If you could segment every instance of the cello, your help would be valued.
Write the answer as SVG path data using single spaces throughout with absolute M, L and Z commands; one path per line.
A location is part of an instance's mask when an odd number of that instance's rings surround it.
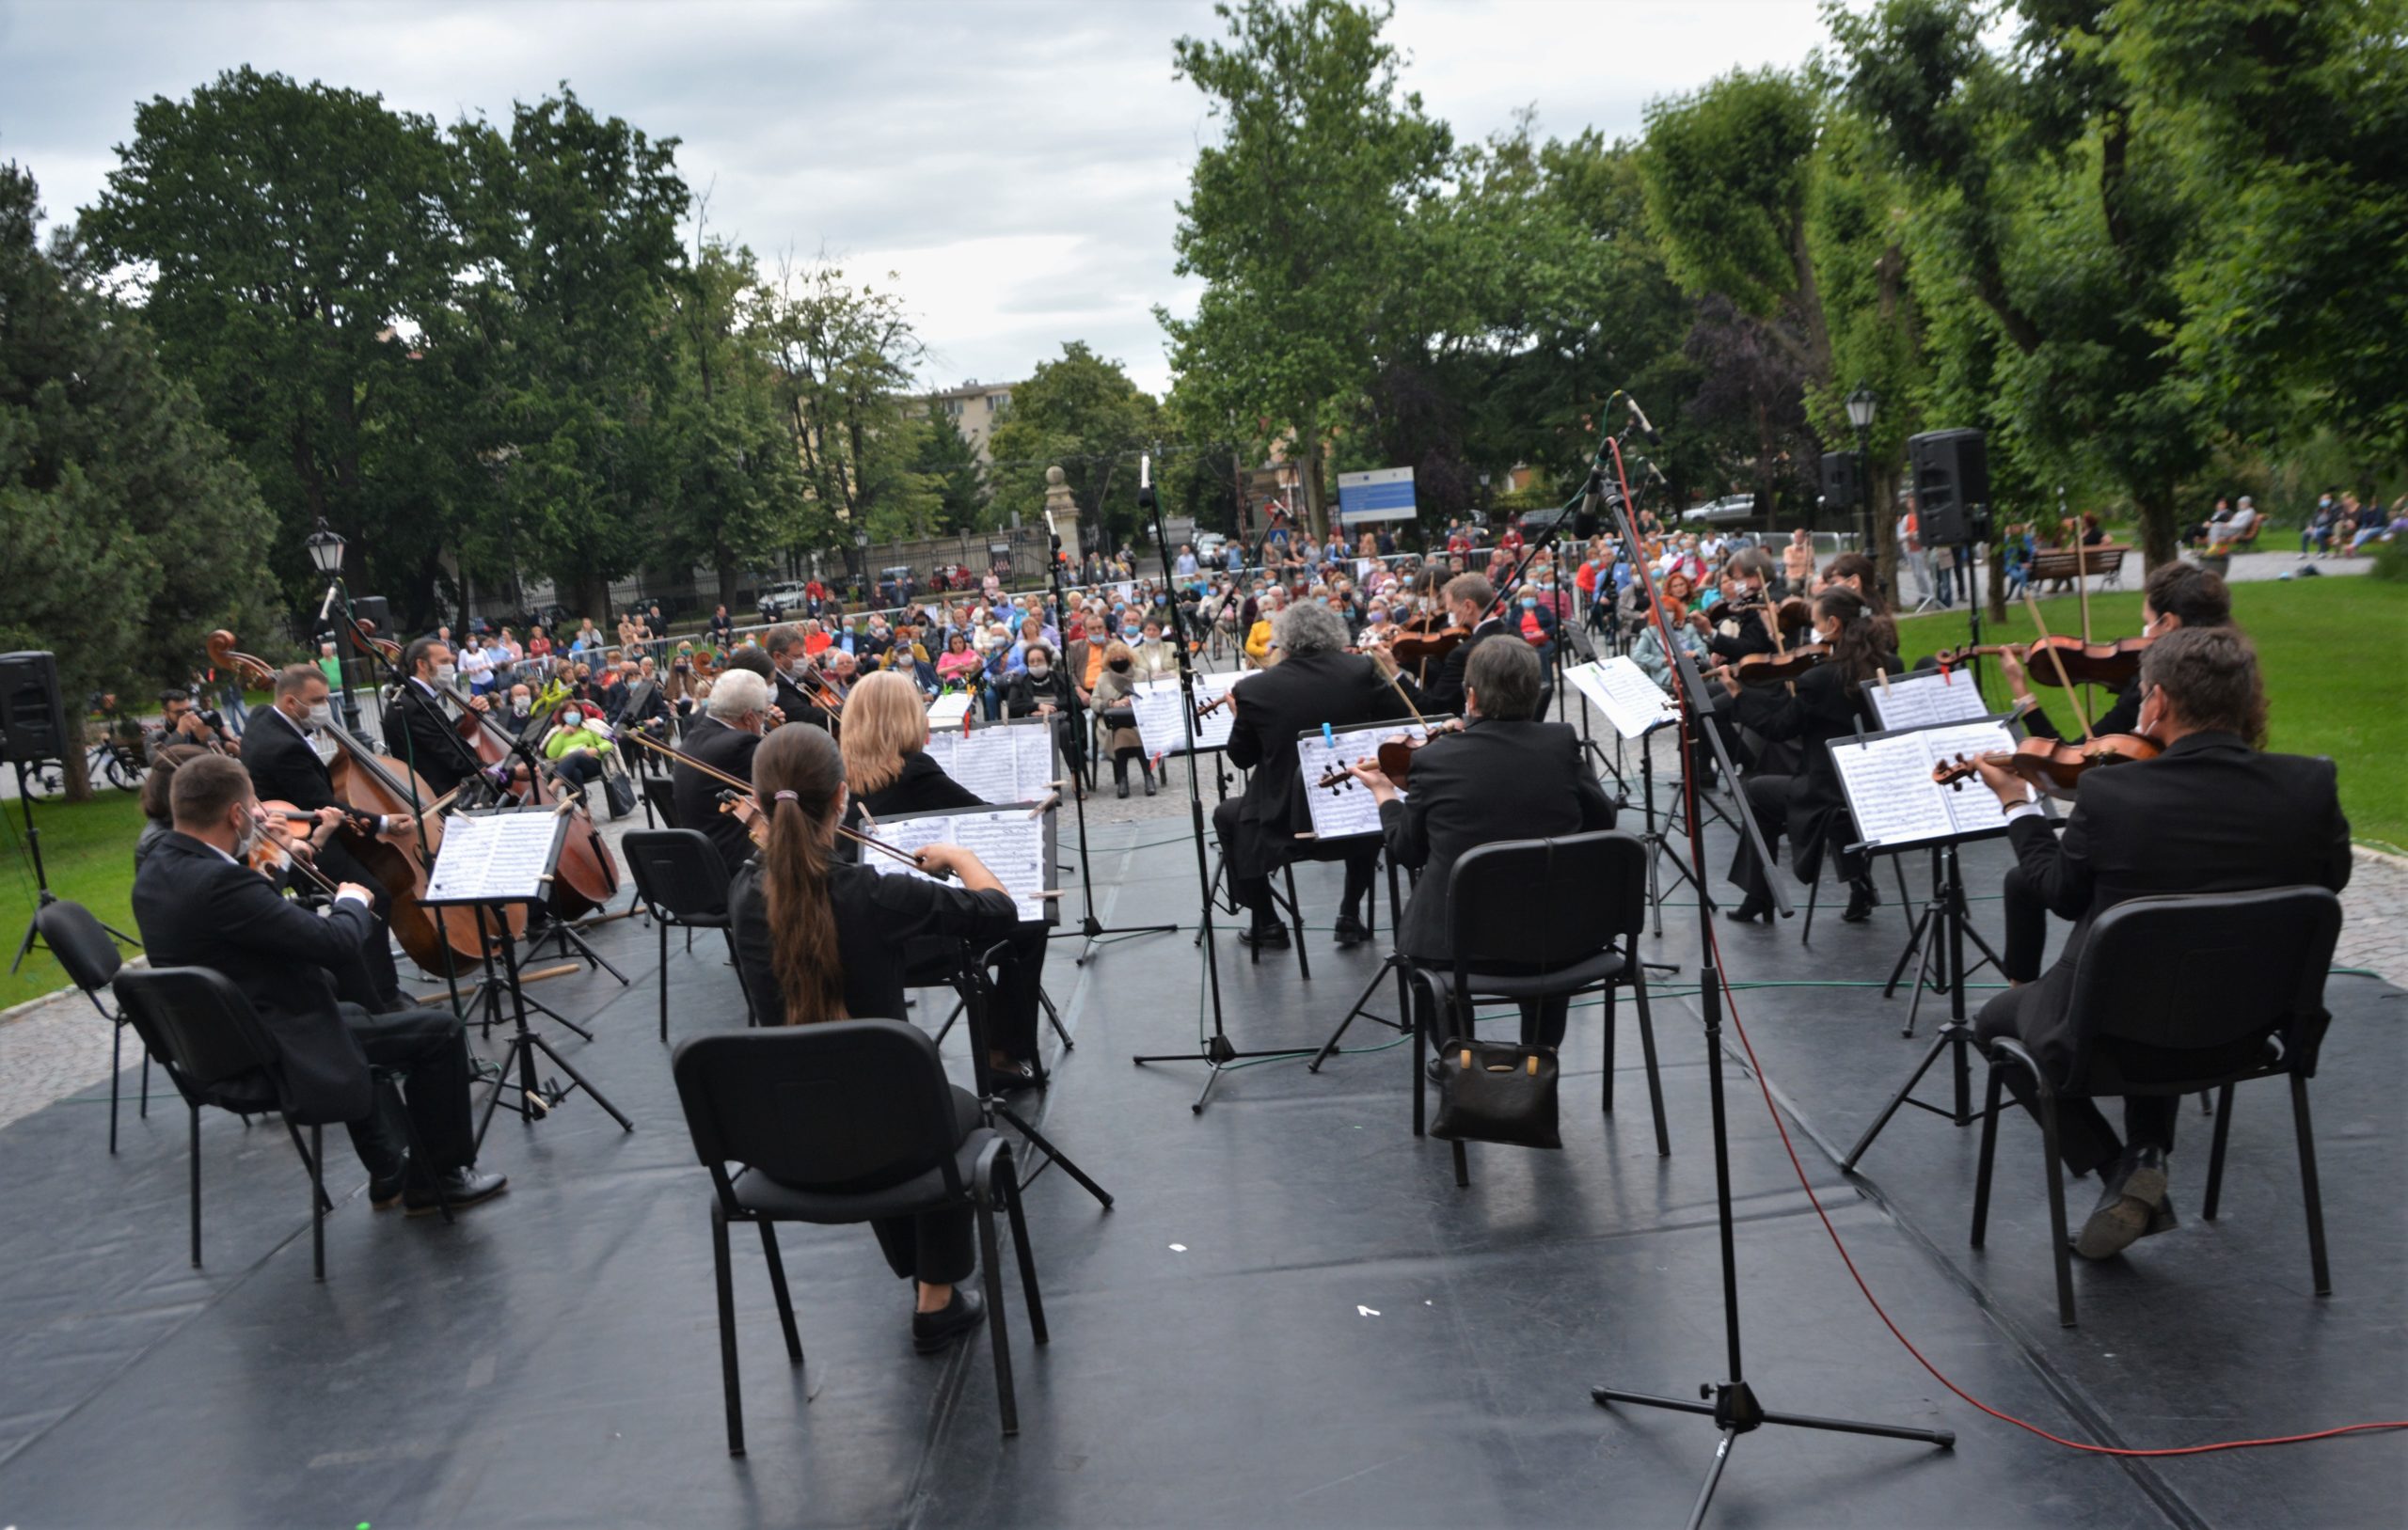
M 562 919 L 574 920 L 605 907 L 620 889 L 619 875 L 612 854 L 596 828 L 580 795 L 576 800 L 550 886 L 550 907 Z M 507 728 L 488 713 L 461 704 L 455 726 L 489 769 L 508 763 L 514 754 Z M 538 758 L 527 787 L 529 805 L 556 807 L 563 797 L 553 765 Z M 453 705 L 458 699 L 439 691 Z
M 447 971 L 452 956 L 482 962 L 485 948 L 476 910 L 457 907 L 437 909 L 424 905 L 429 868 L 441 844 L 441 811 L 452 799 L 440 797 L 404 763 L 380 754 L 338 723 L 325 730 L 339 748 L 328 766 L 334 795 L 362 813 L 380 816 L 409 815 L 417 820 L 415 828 L 396 841 L 383 839 L 356 824 L 343 829 L 347 850 L 383 885 L 388 900 L 388 924 L 405 953 L 423 971 Z M 221 628 L 209 634 L 205 646 L 213 664 L 240 672 L 247 684 L 272 685 L 277 671 L 263 660 L 236 649 L 232 632 Z M 524 934 L 526 915 L 522 906 L 511 906 L 503 916 L 512 938 Z

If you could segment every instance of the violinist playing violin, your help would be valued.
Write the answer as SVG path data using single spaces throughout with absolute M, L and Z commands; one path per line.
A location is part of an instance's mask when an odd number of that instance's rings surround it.
M 1827 846 L 1850 835 L 1845 797 L 1826 741 L 1854 734 L 1860 721 L 1872 722 L 1860 685 L 1900 667 L 1898 656 L 1884 646 L 1885 625 L 1861 596 L 1843 586 L 1829 586 L 1813 601 L 1813 635 L 1830 653 L 1825 661 L 1802 671 L 1793 684 L 1743 685 L 1735 670 L 1722 672 L 1736 721 L 1770 743 L 1796 742 L 1802 757 L 1795 773 L 1754 772 L 1744 781 L 1744 794 L 1768 847 L 1775 852 L 1784 832 L 1790 838 L 1793 874 L 1802 882 L 1814 882 Z M 1731 917 L 1743 923 L 1768 914 L 1773 907 L 1767 870 L 1758 860 L 1751 839 L 1741 834 L 1728 875 L 1745 896 Z M 1845 921 L 1861 923 L 1878 903 L 1863 856 L 1842 854 L 1840 870 L 1851 891 Z
M 2150 574 L 2144 588 L 2142 638 L 2154 639 L 2178 630 L 2232 628 L 2229 588 L 2219 575 L 2193 564 L 2177 561 L 2162 565 Z M 2004 977 L 2018 984 L 2038 978 L 2046 941 L 2048 910 L 2021 866 L 2008 870 L 2003 890 L 2004 944 L 2002 958 Z M 1999 658 L 2028 734 L 2053 739 L 2065 736 L 2038 704 L 2030 686 L 2029 667 L 2011 652 L 2002 652 Z M 2136 684 L 2127 686 L 2091 726 L 2094 735 L 2138 733 L 2142 687 Z M 2035 660 L 2048 679 L 2048 658 Z
M 715 684 L 705 704 L 706 714 L 689 723 L 682 747 L 687 759 L 675 760 L 671 769 L 672 801 L 677 823 L 698 828 L 711 841 L 731 878 L 752 857 L 753 848 L 745 827 L 732 814 L 719 811 L 719 794 L 724 785 L 710 770 L 748 781 L 752 779 L 752 757 L 763 736 L 773 725 L 769 684 L 755 669 L 733 663 Z M 739 651 L 738 659 L 755 651 Z
M 336 797 L 328 765 L 316 740 L 335 725 L 329 687 L 322 671 L 312 665 L 296 663 L 278 671 L 273 684 L 272 700 L 252 710 L 245 731 L 249 744 L 241 761 L 260 798 L 283 800 L 301 810 L 343 818 L 368 817 Z M 385 924 L 390 910 L 388 889 L 337 838 L 324 841 L 314 851 L 315 867 L 329 879 L 365 889 L 377 926 L 360 949 L 377 1008 L 404 1008 Z M 415 821 L 408 813 L 375 817 L 373 828 L 377 837 L 390 841 L 408 840 L 415 832 Z
M 1386 846 L 1394 865 L 1423 870 L 1398 925 L 1398 948 L 1418 966 L 1444 967 L 1450 962 L 1447 896 L 1451 869 L 1462 854 L 1497 841 L 1573 834 L 1613 828 L 1616 811 L 1583 759 L 1579 738 L 1570 724 L 1534 720 L 1541 695 L 1542 669 L 1534 650 L 1523 643 L 1483 643 L 1466 667 L 1463 732 L 1434 738 L 1413 755 L 1408 794 L 1402 797 L 1373 761 L 1357 762 L 1350 771 L 1377 799 Z M 1569 1000 L 1560 998 L 1523 1002 L 1521 1040 L 1527 1044 L 1559 1047 L 1565 1029 Z M 1464 1030 L 1452 1017 L 1427 1012 L 1416 1016 L 1420 1032 L 1436 1047 Z M 1432 1002 L 1417 985 L 1417 1007 Z
M 379 1209 L 402 1203 L 411 1216 L 436 1211 L 438 1179 L 455 1208 L 488 1199 L 505 1188 L 503 1175 L 476 1172 L 467 1050 L 462 1020 L 446 1009 L 408 1008 L 380 1013 L 338 999 L 340 975 L 371 944 L 382 943 L 366 886 L 342 882 L 323 917 L 301 909 L 241 860 L 265 831 L 252 782 L 237 761 L 205 753 L 178 765 L 169 788 L 173 828 L 146 857 L 132 891 L 133 909 L 150 959 L 158 967 L 198 966 L 217 971 L 241 990 L 278 1046 L 285 1089 L 322 1119 L 343 1119 L 371 1180 L 370 1200 Z M 428 1159 L 414 1162 L 390 1095 L 374 1088 L 371 1066 L 400 1072 L 407 1112 Z
M 2229 626 L 2187 627 L 2159 636 L 2144 655 L 2134 687 L 2136 730 L 2163 745 L 2162 755 L 2126 767 L 2083 772 L 2061 838 L 2053 834 L 2023 779 L 1988 761 L 1977 762 L 1981 780 L 1997 795 L 2022 875 L 2050 910 L 2076 922 L 2056 964 L 2036 982 L 2020 984 L 1988 1001 L 1974 1023 L 1982 1037 L 2017 1036 L 2041 1066 L 2061 1077 L 2072 1061 L 2076 1038 L 2066 1024 L 2073 976 L 2091 922 L 2104 908 L 2147 894 L 2236 891 L 2310 883 L 2339 891 L 2353 869 L 2349 828 L 2339 806 L 2333 761 L 2260 752 L 2266 708 L 2256 655 L 2247 638 Z M 2105 1258 L 2176 1223 L 2167 1192 L 2178 1098 L 2128 1096 L 2121 1139 L 2090 1099 L 2058 1099 L 2061 1155 L 2072 1174 L 2100 1173 L 2101 1195 L 2074 1245 L 2084 1258 Z M 2185 1055 L 2185 1073 L 2226 1065 L 2210 1057 Z M 2020 1072 L 2005 1075 L 2027 1108 L 2034 1104 Z
M 1440 605 L 1450 619 L 1451 628 L 1465 635 L 1439 662 L 1433 677 L 1400 672 L 1399 680 L 1416 708 L 1428 716 L 1460 715 L 1465 703 L 1465 676 L 1470 657 L 1478 645 L 1508 630 L 1503 619 L 1490 614 L 1497 602 L 1497 591 L 1486 575 L 1467 573 L 1450 578 L 1440 592 Z

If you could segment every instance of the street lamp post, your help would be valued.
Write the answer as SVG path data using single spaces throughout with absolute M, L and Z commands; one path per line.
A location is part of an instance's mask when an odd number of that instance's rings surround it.
M 1860 491 L 1860 550 L 1871 557 L 1874 549 L 1871 490 L 1868 468 L 1868 434 L 1877 414 L 1877 397 L 1861 382 L 1845 400 L 1846 412 L 1855 433 L 1857 445 L 1857 470 Z
M 338 593 L 344 593 L 342 625 L 347 628 L 352 622 L 347 593 L 340 591 L 341 570 L 346 543 L 321 516 L 305 541 L 305 550 L 315 572 L 327 581 L 326 602 L 321 612 L 322 623 Z M 343 714 L 346 725 L 355 721 L 346 634 L 336 638 L 337 673 L 343 700 Z

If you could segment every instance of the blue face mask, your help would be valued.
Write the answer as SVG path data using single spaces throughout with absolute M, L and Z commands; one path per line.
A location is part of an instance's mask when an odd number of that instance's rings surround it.
M 1539 603 L 1535 597 L 1522 597 L 1520 601 L 1521 607 L 1527 610 L 1534 610 Z

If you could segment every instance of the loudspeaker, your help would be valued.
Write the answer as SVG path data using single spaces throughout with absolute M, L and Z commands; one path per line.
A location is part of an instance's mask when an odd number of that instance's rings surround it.
M 1979 540 L 1976 513 L 1988 505 L 1988 487 L 1984 433 L 1967 428 L 1926 433 L 1911 437 L 1908 444 L 1917 500 L 1920 536 L 1925 546 L 1956 545 Z
M 365 596 L 354 600 L 352 607 L 353 615 L 357 619 L 372 623 L 373 634 L 378 637 L 392 638 L 396 636 L 391 630 L 388 603 L 386 597 Z
M 54 655 L 46 650 L 0 654 L 0 730 L 5 730 L 5 740 L 0 742 L 0 758 L 14 764 L 65 759 L 69 740 Z
M 1852 452 L 1829 452 L 1821 456 L 1821 497 L 1824 506 L 1851 509 L 1857 505 L 1860 497 L 1855 456 Z

